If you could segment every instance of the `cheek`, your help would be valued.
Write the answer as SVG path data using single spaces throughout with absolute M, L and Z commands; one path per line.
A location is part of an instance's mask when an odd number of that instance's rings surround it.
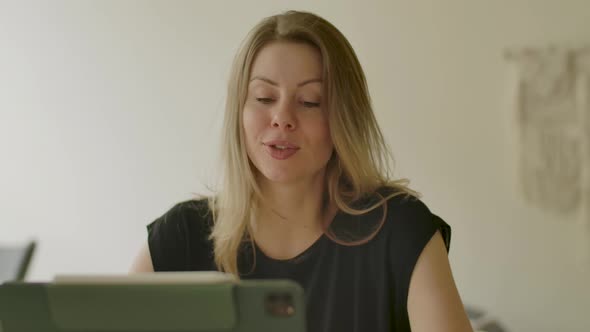
M 317 148 L 321 148 L 326 150 L 330 150 L 334 147 L 331 138 L 329 124 L 326 118 L 319 121 L 315 121 L 310 127 L 310 135 L 316 145 L 317 143 Z
M 327 144 L 331 146 L 332 144 L 330 129 L 329 123 L 327 117 L 324 117 L 320 123 L 319 124 L 318 133 L 319 131 L 322 140 Z
M 259 138 L 259 134 L 264 129 L 265 119 L 262 113 L 248 108 L 244 108 L 243 113 L 242 123 L 245 137 L 247 145 L 249 146 L 255 143 Z

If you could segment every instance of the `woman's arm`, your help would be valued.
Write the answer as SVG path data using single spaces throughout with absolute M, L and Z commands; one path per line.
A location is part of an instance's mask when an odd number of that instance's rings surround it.
M 154 272 L 151 256 L 149 248 L 147 241 L 144 245 L 140 250 L 139 254 L 136 257 L 134 261 L 130 270 L 130 273 L 153 272 Z
M 444 242 L 440 233 L 436 232 L 422 252 L 414 268 L 410 282 L 408 297 L 408 313 L 412 332 L 473 332 L 462 303 L 453 278 Z

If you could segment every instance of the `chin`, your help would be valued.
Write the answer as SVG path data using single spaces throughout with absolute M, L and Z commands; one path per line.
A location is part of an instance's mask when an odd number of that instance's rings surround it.
M 305 165 L 298 162 L 285 163 L 281 165 L 276 163 L 274 160 L 270 162 L 261 162 L 252 164 L 256 170 L 257 176 L 264 180 L 279 184 L 286 184 L 295 183 L 303 181 L 307 181 L 320 175 L 322 168 L 316 170 L 312 165 Z
M 282 171 L 264 171 L 266 172 L 261 172 L 261 175 L 269 181 L 277 183 L 283 183 L 285 184 L 295 182 L 301 177 L 295 174 Z
M 310 169 L 302 170 L 300 169 L 298 173 L 292 169 L 291 170 L 280 168 L 281 169 L 273 168 L 266 168 L 259 171 L 259 175 L 271 182 L 279 184 L 288 184 L 295 183 L 303 181 L 308 181 L 318 177 L 322 171 L 315 171 Z

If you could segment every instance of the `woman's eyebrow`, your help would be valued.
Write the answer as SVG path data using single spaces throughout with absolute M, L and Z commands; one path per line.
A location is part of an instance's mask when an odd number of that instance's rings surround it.
M 249 80 L 251 82 L 255 80 L 260 80 L 265 82 L 274 86 L 278 86 L 278 83 L 270 79 L 263 76 L 255 76 Z M 318 78 L 313 78 L 315 79 L 311 79 L 305 80 L 297 84 L 298 87 L 300 87 L 310 83 L 316 83 L 314 82 L 323 83 L 322 79 Z

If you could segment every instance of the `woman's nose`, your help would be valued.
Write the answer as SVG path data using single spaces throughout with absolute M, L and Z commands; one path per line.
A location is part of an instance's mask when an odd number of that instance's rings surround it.
M 286 101 L 279 104 L 275 110 L 272 119 L 271 126 L 274 128 L 283 129 L 293 131 L 296 127 L 296 119 L 293 113 L 294 111 L 293 107 L 289 101 Z

